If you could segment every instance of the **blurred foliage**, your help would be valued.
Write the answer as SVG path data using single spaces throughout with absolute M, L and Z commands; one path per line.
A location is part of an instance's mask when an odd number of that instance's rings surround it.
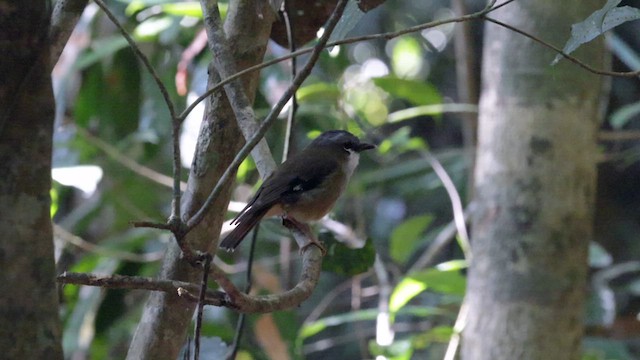
M 444 354 L 464 292 L 466 263 L 455 241 L 450 241 L 427 267 L 414 268 L 417 261 L 452 218 L 450 201 L 438 177 L 420 154 L 430 150 L 446 168 L 464 200 L 470 192 L 467 186 L 471 163 L 462 143 L 462 123 L 455 111 L 474 111 L 474 105 L 456 103 L 454 50 L 451 42 L 453 26 L 445 26 L 391 40 L 379 40 L 342 46 L 323 53 L 315 71 L 298 92 L 299 106 L 293 140 L 298 150 L 325 129 L 344 128 L 379 144 L 377 151 L 365 154 L 348 190 L 330 215 L 353 229 L 357 236 L 367 240 L 361 249 L 351 249 L 323 232 L 329 250 L 318 289 L 300 308 L 272 314 L 280 340 L 286 343 L 290 358 L 326 359 L 371 358 L 379 355 L 392 359 L 439 359 Z M 55 182 L 52 192 L 52 216 L 57 224 L 113 255 L 68 243 L 58 249 L 58 271 L 154 276 L 160 268 L 158 260 L 171 237 L 158 231 L 131 229 L 130 221 L 167 219 L 172 190 L 155 179 L 133 172 L 120 158 L 126 158 L 161 174 L 171 174 L 171 127 L 168 110 L 158 89 L 108 19 L 91 3 L 55 73 L 57 105 L 64 110 L 57 120 L 53 166 L 97 165 L 105 171 L 92 194 Z M 593 278 L 586 324 L 615 330 L 617 320 L 640 311 L 639 270 L 618 269 L 621 262 L 640 258 L 638 211 L 640 207 L 639 167 L 638 140 L 603 144 L 602 152 L 618 156 L 604 175 L 598 209 L 614 209 L 615 218 L 606 215 L 590 254 Z M 178 95 L 176 81 L 181 57 L 202 28 L 199 3 L 156 0 L 108 1 L 109 7 L 133 36 L 160 75 L 179 111 L 205 90 L 210 53 L 203 48 L 187 65 L 188 95 Z M 62 290 L 65 352 L 68 358 L 123 359 L 148 295 L 143 291 L 119 291 L 67 286 Z M 340 37 L 396 30 L 451 15 L 450 2 L 442 0 L 427 2 L 392 2 L 362 15 L 351 9 L 353 21 L 343 26 Z M 279 245 L 288 234 L 275 220 L 262 223 L 255 264 L 259 269 L 257 291 L 271 294 L 270 280 L 287 289 L 298 276 L 297 248 L 283 256 Z M 610 112 L 605 129 L 631 130 L 640 128 L 637 80 L 614 79 Z M 233 339 L 238 315 L 225 309 L 206 308 L 202 357 L 216 359 Z M 600 332 L 585 339 L 585 359 L 629 359 L 640 354 L 628 331 L 621 339 Z M 265 115 L 287 85 L 290 65 L 283 63 L 263 69 L 255 109 L 257 116 Z M 253 315 L 247 321 L 239 359 L 267 359 L 256 334 L 262 323 Z M 611 46 L 618 59 L 634 60 L 640 47 L 634 36 L 637 25 L 621 29 Z M 235 200 L 244 200 L 260 180 L 252 160 L 246 160 L 240 168 Z M 380 306 L 388 306 L 396 336 L 390 346 L 375 342 Z M 242 285 L 245 274 L 234 265 L 244 260 L 247 249 L 231 254 L 218 254 L 232 272 L 231 280 Z M 286 130 L 282 120 L 266 136 L 277 160 L 281 157 Z M 183 134 L 197 133 L 202 109 L 197 108 L 183 126 Z M 387 284 L 372 267 L 377 254 L 388 277 Z M 281 56 L 285 50 L 270 43 L 266 58 Z M 106 152 L 99 142 L 107 143 L 117 152 Z M 228 2 L 220 2 L 221 13 L 225 16 Z M 76 181 L 88 181 L 80 171 Z M 379 300 L 385 286 L 389 295 Z

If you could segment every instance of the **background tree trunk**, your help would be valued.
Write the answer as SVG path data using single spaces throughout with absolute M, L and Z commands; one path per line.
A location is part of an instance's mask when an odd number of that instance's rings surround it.
M 601 118 L 600 99 L 603 79 L 565 61 L 556 66 L 549 65 L 555 54 L 514 32 L 488 23 L 486 28 L 483 68 L 483 89 L 480 106 L 479 133 L 475 187 L 477 209 L 473 221 L 473 244 L 474 256 L 469 273 L 468 292 L 469 316 L 463 339 L 463 355 L 465 359 L 580 359 L 588 244 L 592 236 L 593 207 L 596 185 L 596 132 Z M 560 47 L 569 37 L 570 25 L 586 18 L 602 2 L 593 0 L 515 2 L 491 15 Z M 599 68 L 604 66 L 606 56 L 602 41 L 598 40 L 576 53 L 578 57 Z
M 193 216 L 203 203 L 213 187 L 231 162 L 244 143 L 244 138 L 237 125 L 234 114 L 223 91 L 222 89 L 206 101 L 205 117 L 201 126 L 195 155 L 189 176 L 188 185 L 183 198 L 183 211 L 187 217 Z M 155 292 L 150 295 L 127 355 L 127 359 L 176 359 L 180 350 L 185 342 L 187 330 L 193 316 L 195 304 L 173 294 Z M 267 2 L 255 1 L 231 1 L 225 24 L 225 32 L 234 52 L 237 68 L 241 70 L 261 62 L 265 52 L 273 18 L 273 13 Z M 217 236 L 220 232 L 230 198 L 233 183 L 229 182 L 214 203 L 209 212 L 201 223 L 189 233 L 186 239 L 194 249 L 209 250 L 217 248 Z M 175 243 L 171 243 L 167 252 L 160 277 L 170 279 L 199 283 L 203 271 L 192 267 L 181 258 L 181 252 Z M 259 79 L 259 72 L 255 72 L 243 77 L 243 84 L 248 97 L 253 102 Z M 210 67 L 209 88 L 219 82 L 220 78 L 215 69 Z
M 0 333 L 0 352 L 2 359 L 62 359 L 61 336 L 61 326 L 58 314 L 58 301 L 56 291 L 52 228 L 50 214 L 51 164 L 54 104 L 50 75 L 48 34 L 49 13 L 46 1 L 0 1 L 0 53 L 0 155 L 0 235 Z

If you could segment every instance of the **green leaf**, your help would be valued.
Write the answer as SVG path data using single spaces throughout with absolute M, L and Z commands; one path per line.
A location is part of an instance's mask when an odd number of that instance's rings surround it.
M 304 339 L 317 334 L 329 327 L 357 321 L 374 320 L 376 319 L 379 312 L 378 309 L 367 309 L 365 310 L 355 311 L 338 315 L 326 317 L 304 325 L 299 332 L 299 338 Z
M 433 105 L 425 105 L 399 110 L 389 114 L 388 119 L 390 123 L 406 120 L 420 116 L 431 116 L 440 115 L 444 113 L 477 113 L 478 109 L 477 105 L 469 104 L 435 104 Z
M 583 21 L 572 25 L 571 30 L 571 36 L 563 48 L 563 52 L 567 54 L 571 53 L 583 44 L 587 43 L 611 29 L 619 25 L 629 21 L 640 19 L 640 9 L 627 6 L 617 7 L 621 0 L 609 0 L 602 8 L 596 11 Z M 552 65 L 556 64 L 563 56 L 558 54 L 553 60 Z
M 378 315 L 381 312 L 375 308 L 349 312 L 318 319 L 318 320 L 303 325 L 298 334 L 298 341 L 302 340 L 315 335 L 331 327 L 359 321 L 367 321 L 376 320 Z M 444 310 L 433 307 L 425 306 L 406 306 L 398 314 L 425 317 L 436 315 L 448 315 Z
M 439 293 L 463 296 L 466 288 L 466 279 L 456 270 L 448 270 L 430 269 L 410 276 L 413 277 L 412 278 L 428 286 L 432 290 Z
M 436 326 L 423 333 L 420 334 L 414 337 L 413 344 L 416 349 L 423 349 L 434 342 L 445 343 L 449 342 L 450 338 L 454 333 L 454 329 L 450 326 L 442 325 L 440 326 Z
M 451 270 L 441 270 L 437 268 L 432 268 L 411 274 L 400 281 L 400 282 L 395 288 L 390 298 L 389 308 L 392 313 L 396 313 L 413 298 L 425 290 L 430 289 L 435 292 L 452 295 L 463 296 L 466 288 L 466 280 L 460 273 L 455 265 Z
M 418 81 L 415 80 L 401 79 L 392 76 L 373 78 L 374 84 L 386 92 L 395 97 L 405 99 L 416 106 L 440 104 L 444 101 L 440 93 L 433 85 L 422 80 Z
M 427 286 L 426 284 L 411 278 L 407 277 L 400 281 L 400 282 L 395 288 L 390 298 L 389 306 L 391 313 L 396 313 L 413 298 L 425 290 L 426 290 Z
M 340 92 L 339 88 L 337 84 L 333 84 L 321 82 L 305 86 L 300 88 L 296 93 L 297 99 L 300 103 L 305 102 L 321 100 L 326 100 L 334 102 L 338 100 L 340 96 Z
M 127 16 L 133 16 L 138 12 L 146 8 L 153 6 L 158 6 L 163 13 L 176 16 L 186 16 L 198 18 L 202 18 L 202 12 L 200 2 L 171 2 L 167 3 L 166 0 L 143 0 L 145 1 L 135 0 L 136 1 L 131 1 L 124 11 Z M 222 18 L 225 19 L 228 8 L 228 3 L 218 3 L 219 10 Z
M 173 3 L 165 4 L 161 6 L 163 12 L 167 14 L 179 16 L 187 16 L 199 18 L 202 18 L 202 10 L 201 6 L 199 2 L 179 2 L 177 3 Z M 226 13 L 227 6 L 225 4 L 224 8 Z M 220 11 L 222 12 L 222 8 Z
M 50 196 L 51 200 L 50 209 L 50 216 L 53 220 L 53 218 L 57 212 L 59 207 L 59 197 L 57 189 L 53 186 L 50 190 Z
M 404 264 L 415 251 L 416 246 L 421 239 L 421 236 L 431 223 L 434 220 L 432 215 L 425 214 L 423 215 L 415 216 L 405 221 L 394 229 L 391 235 L 390 242 L 390 254 L 393 259 L 398 262 Z
M 74 65 L 75 69 L 79 70 L 84 69 L 92 65 L 106 57 L 110 56 L 122 49 L 128 46 L 127 40 L 118 35 L 116 36 L 110 36 L 100 39 L 94 41 L 90 49 L 78 57 L 78 59 Z
M 375 259 L 375 250 L 372 241 L 367 240 L 361 249 L 352 249 L 339 242 L 336 241 L 331 244 L 328 249 L 328 256 L 325 257 L 322 266 L 323 270 L 342 275 L 351 276 L 365 272 L 372 267 Z
M 150 18 L 139 24 L 134 31 L 133 34 L 136 40 L 143 41 L 151 41 L 155 39 L 160 33 L 170 28 L 174 21 L 171 17 L 166 16 L 162 17 L 158 17 Z

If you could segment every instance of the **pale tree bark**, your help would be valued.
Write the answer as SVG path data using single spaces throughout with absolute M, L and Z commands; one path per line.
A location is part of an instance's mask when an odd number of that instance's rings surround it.
M 56 289 L 52 227 L 50 217 L 51 162 L 54 113 L 54 102 L 50 76 L 48 30 L 48 0 L 33 1 L 0 1 L 0 129 L 0 232 L 0 356 L 4 359 L 62 359 L 61 334 L 61 325 L 58 314 L 58 301 Z
M 189 176 L 188 185 L 183 198 L 183 210 L 186 218 L 193 216 L 243 144 L 244 140 L 224 92 L 220 91 L 213 95 L 206 103 L 205 116 L 200 131 L 196 152 Z M 127 359 L 176 359 L 179 351 L 185 342 L 187 331 L 193 317 L 195 305 L 176 294 L 154 292 L 150 296 L 137 329 L 131 343 Z M 229 3 L 229 9 L 225 23 L 225 31 L 236 61 L 236 68 L 240 70 L 261 62 L 264 56 L 274 14 L 267 1 L 234 1 Z M 186 240 L 194 249 L 205 250 L 216 249 L 218 238 L 232 190 L 231 181 L 224 188 L 204 220 L 187 235 Z M 202 271 L 192 267 L 180 258 L 180 250 L 175 244 L 171 244 L 164 261 L 160 277 L 199 284 Z M 249 100 L 253 102 L 258 83 L 258 71 L 242 77 L 245 92 Z M 210 67 L 209 87 L 215 85 L 220 79 L 216 71 Z
M 475 179 L 475 200 L 478 209 L 473 218 L 473 258 L 469 272 L 468 295 L 469 315 L 463 338 L 463 358 L 467 360 L 535 359 L 568 360 L 580 358 L 588 244 L 592 236 L 593 207 L 596 187 L 596 133 L 601 117 L 600 105 L 604 80 L 565 61 L 555 66 L 549 66 L 555 54 L 518 34 L 487 22 L 483 60 L 483 87 L 480 104 L 479 137 Z M 490 15 L 500 20 L 539 37 L 559 47 L 569 38 L 571 24 L 584 19 L 603 3 L 596 0 L 541 0 L 515 2 Z M 576 55 L 599 69 L 605 66 L 607 53 L 599 40 L 577 51 Z

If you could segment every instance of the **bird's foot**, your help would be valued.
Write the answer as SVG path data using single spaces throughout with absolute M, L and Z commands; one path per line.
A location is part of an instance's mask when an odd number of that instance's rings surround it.
M 310 246 L 317 246 L 320 250 L 323 256 L 327 255 L 327 250 L 321 241 L 320 241 L 312 234 L 310 226 L 307 224 L 299 221 L 294 218 L 285 216 L 282 220 L 284 226 L 294 231 L 298 231 L 310 240 L 298 250 L 302 255 L 306 249 Z

